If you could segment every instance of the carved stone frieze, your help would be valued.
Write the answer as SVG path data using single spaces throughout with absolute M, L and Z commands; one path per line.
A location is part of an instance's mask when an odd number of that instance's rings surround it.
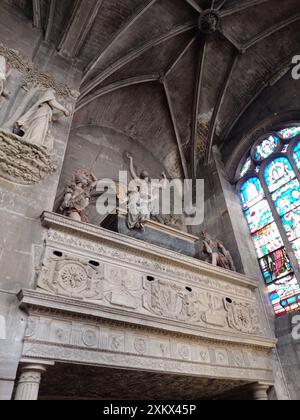
M 261 335 L 263 330 L 257 318 L 250 314 L 256 312 L 255 302 L 253 298 L 250 303 L 235 301 L 229 305 L 228 301 L 233 302 L 222 292 L 211 292 L 200 284 L 196 286 L 188 282 L 176 281 L 172 279 L 158 276 L 146 276 L 139 270 L 120 266 L 118 261 L 107 263 L 101 256 L 94 262 L 86 258 L 70 253 L 63 252 L 51 247 L 47 247 L 42 267 L 37 284 L 38 288 L 53 294 L 94 302 L 104 307 L 109 307 L 124 310 L 124 314 L 133 313 L 142 315 L 153 315 L 157 318 L 178 321 L 187 327 L 198 325 L 208 330 L 213 329 L 218 329 L 243 333 Z
M 12 182 L 19 184 L 26 185 L 34 184 L 38 183 L 42 180 L 49 174 L 53 173 L 57 168 L 57 163 L 48 152 L 46 148 L 26 142 L 16 135 L 2 130 L 0 130 L 0 177 Z
M 80 299 L 101 300 L 103 296 L 102 284 L 103 276 L 103 265 L 94 266 L 89 261 L 66 257 L 54 257 L 44 262 L 38 281 L 38 288 L 42 289 L 48 292 L 64 296 L 74 297 Z
M 22 74 L 24 79 L 26 83 L 31 84 L 37 86 L 41 86 L 48 89 L 53 89 L 59 96 L 66 97 L 71 97 L 74 99 L 78 99 L 79 93 L 69 87 L 65 84 L 57 82 L 53 77 L 48 74 L 41 72 L 31 63 L 24 59 L 18 51 L 6 47 L 0 43 L 0 53 L 6 60 L 10 67 L 18 71 Z
M 183 269 L 181 264 L 171 263 L 167 263 L 165 258 L 153 257 L 149 258 L 143 251 L 139 251 L 137 245 L 136 250 L 125 251 L 120 247 L 115 246 L 113 242 L 108 245 L 95 241 L 87 239 L 83 236 L 77 235 L 71 235 L 65 230 L 48 229 L 48 241 L 53 242 L 64 247 L 72 247 L 75 249 L 81 249 L 81 251 L 91 253 L 116 260 L 132 266 L 136 266 L 145 271 L 175 278 L 183 279 L 189 281 L 196 282 L 209 289 L 221 291 L 245 298 L 253 298 L 253 292 L 247 288 L 236 285 L 199 273 L 199 270 Z M 168 254 L 168 250 L 164 250 L 164 253 Z M 152 246 L 148 244 L 148 249 Z
M 240 344 L 217 344 L 212 341 L 189 338 L 170 337 L 157 332 L 145 332 L 141 335 L 137 335 L 135 330 L 129 326 L 121 330 L 115 326 L 95 321 L 88 324 L 74 319 L 59 320 L 48 317 L 35 315 L 30 317 L 28 322 L 30 335 L 26 334 L 23 355 L 23 359 L 42 358 L 58 361 L 69 361 L 77 363 L 90 363 L 94 365 L 121 366 L 146 370 L 159 371 L 214 377 L 241 378 L 249 380 L 267 380 L 272 382 L 272 374 L 268 363 L 269 349 L 251 348 Z
M 154 280 L 150 282 L 145 279 L 144 286 L 146 293 L 144 296 L 144 307 L 156 314 L 168 318 L 180 320 L 193 323 L 199 323 L 208 326 L 220 327 L 224 328 L 226 325 L 226 313 L 223 304 L 222 297 L 203 290 L 184 287 L 172 281 L 158 280 Z

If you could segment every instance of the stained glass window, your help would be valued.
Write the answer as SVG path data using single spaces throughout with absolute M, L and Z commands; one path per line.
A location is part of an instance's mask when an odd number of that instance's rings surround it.
M 292 244 L 292 249 L 294 252 L 299 265 L 300 265 L 300 239 L 298 239 L 293 242 L 292 242 L 291 246 Z
M 286 128 L 280 131 L 279 134 L 285 139 L 291 139 L 299 135 L 300 135 L 300 126 L 296 127 L 292 127 Z
M 271 162 L 267 167 L 265 171 L 265 179 L 270 192 L 272 192 L 284 185 L 295 177 L 295 174 L 292 167 L 290 163 L 286 157 L 278 157 L 271 161 Z
M 267 136 L 254 150 L 253 154 L 246 159 L 240 176 L 244 180 L 240 186 L 240 194 L 243 211 L 247 220 L 258 258 L 261 269 L 275 313 L 279 316 L 300 308 L 300 283 L 297 278 L 298 266 L 295 267 L 296 261 L 300 267 L 300 173 L 295 171 L 289 159 L 289 145 L 286 141 L 294 138 L 300 134 L 300 125 L 282 130 L 276 135 Z M 300 140 L 293 149 L 293 159 L 300 172 Z M 247 175 L 252 167 L 257 175 Z
M 264 140 L 256 147 L 254 155 L 256 161 L 262 161 L 267 158 L 277 149 L 279 142 L 279 138 L 271 135 Z
M 245 213 L 250 229 L 251 233 L 253 233 L 269 224 L 273 221 L 273 217 L 268 203 L 267 200 L 264 199 L 246 211 Z
M 290 261 L 284 248 L 282 248 L 271 253 L 259 260 L 265 281 L 268 284 L 281 278 L 291 273 L 292 271 L 292 267 Z
M 298 142 L 294 150 L 294 152 L 293 157 L 298 169 L 300 170 L 300 142 Z
M 253 239 L 258 256 L 260 258 L 267 255 L 273 251 L 280 248 L 284 245 L 279 231 L 277 226 L 275 223 L 271 223 L 271 224 L 252 234 L 252 239 Z
M 297 280 L 293 274 L 275 282 L 268 286 L 268 290 L 270 299 L 272 303 L 276 314 L 278 315 L 282 315 L 293 310 L 297 310 L 300 306 L 300 289 L 299 284 Z
M 249 179 L 242 185 L 241 190 L 241 196 L 242 204 L 244 209 L 248 209 L 260 201 L 264 198 L 264 192 L 260 182 L 258 178 L 254 177 L 253 177 Z
M 298 208 L 286 214 L 282 217 L 282 222 L 286 232 L 289 240 L 292 241 L 298 238 L 300 238 L 300 208 Z
M 299 206 L 300 206 L 300 185 L 298 180 L 294 179 L 278 189 L 274 194 L 273 192 L 272 198 L 279 214 L 281 216 Z

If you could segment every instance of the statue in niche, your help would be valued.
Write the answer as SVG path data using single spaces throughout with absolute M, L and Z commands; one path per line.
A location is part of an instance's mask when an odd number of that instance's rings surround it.
M 5 87 L 5 83 L 7 79 L 11 72 L 11 68 L 10 67 L 6 61 L 5 57 L 0 55 L 0 100 L 2 96 L 4 98 L 9 98 L 9 93 L 6 89 Z
M 225 248 L 222 242 L 213 240 L 207 232 L 203 232 L 203 252 L 209 256 L 209 261 L 213 266 L 217 266 L 229 270 L 236 271 L 232 258 L 229 251 L 225 249 Z
M 139 177 L 136 173 L 133 162 L 133 157 L 127 153 L 127 156 L 130 162 L 130 172 L 134 182 L 130 182 L 128 194 L 128 209 L 127 224 L 129 229 L 144 229 L 144 225 L 145 221 L 150 219 L 153 215 L 155 218 L 154 212 L 156 201 L 158 198 L 155 190 L 160 187 L 163 187 L 167 179 L 165 173 L 162 173 L 162 184 L 156 184 L 152 182 L 147 171 L 143 170 Z
M 64 196 L 63 201 L 60 207 L 60 211 L 63 215 L 68 217 L 74 220 L 83 222 L 88 223 L 89 219 L 86 210 L 90 203 L 91 195 L 92 191 L 95 189 L 97 182 L 97 178 L 91 173 L 83 169 L 77 171 L 74 176 L 73 181 L 66 189 Z
M 55 120 L 57 120 L 57 116 L 54 117 L 55 111 L 62 112 L 66 117 L 70 117 L 70 112 L 56 100 L 55 93 L 52 89 L 49 89 L 44 92 L 36 103 L 22 116 L 16 121 L 14 132 L 26 142 L 40 147 L 44 147 L 50 154 L 53 150 L 53 139 L 50 133 L 51 123 Z

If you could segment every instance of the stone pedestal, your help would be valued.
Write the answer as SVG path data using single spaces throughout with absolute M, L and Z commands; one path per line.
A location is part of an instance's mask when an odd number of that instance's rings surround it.
M 46 371 L 45 367 L 41 365 L 27 365 L 22 368 L 22 372 L 18 382 L 15 398 L 15 400 L 38 400 L 39 388 L 42 374 Z

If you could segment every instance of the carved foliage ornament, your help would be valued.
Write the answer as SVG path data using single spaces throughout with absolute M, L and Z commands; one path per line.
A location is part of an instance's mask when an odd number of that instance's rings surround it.
M 35 184 L 41 181 L 45 176 L 54 172 L 57 168 L 57 162 L 52 160 L 52 158 L 46 149 L 19 139 L 15 134 L 0 130 L 0 177 L 12 182 L 25 185 Z
M 60 257 L 49 259 L 42 268 L 38 281 L 38 287 L 49 292 L 64 296 L 72 297 L 81 299 L 100 300 L 102 299 L 103 266 L 99 265 L 98 267 L 92 266 L 89 262 L 81 260 L 76 260 L 65 257 L 61 258 Z
M 66 97 L 71 97 L 76 100 L 80 94 L 66 85 L 58 82 L 51 76 L 36 69 L 32 63 L 30 63 L 23 58 L 18 51 L 6 47 L 0 43 L 0 53 L 7 61 L 10 66 L 20 72 L 23 76 L 26 82 L 30 84 L 43 86 L 45 88 L 49 89 L 53 89 L 59 96 Z

